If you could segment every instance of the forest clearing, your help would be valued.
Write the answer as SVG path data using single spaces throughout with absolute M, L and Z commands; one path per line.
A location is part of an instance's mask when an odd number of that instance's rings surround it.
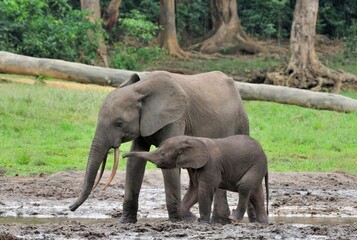
M 259 239 L 357 239 L 357 35 L 357 0 L 345 1 L 321 0 L 277 0 L 273 1 L 225 0 L 198 1 L 180 0 L 149 1 L 145 0 L 95 0 L 91 1 L 53 0 L 4 0 L 0 4 L 0 239 Z M 249 196 L 248 210 L 242 222 L 229 221 L 230 214 L 237 211 L 238 192 L 216 193 L 212 219 L 219 213 L 226 224 L 200 221 L 201 212 L 197 202 L 191 209 L 195 219 L 185 207 L 186 200 L 203 202 L 189 196 L 189 189 L 195 185 L 185 169 L 159 170 L 155 165 L 132 156 L 124 160 L 121 155 L 133 151 L 152 151 L 168 138 L 180 135 L 215 138 L 222 138 L 235 134 L 247 134 L 259 141 L 267 157 L 269 176 L 269 224 L 250 222 L 253 204 L 258 199 L 256 187 Z M 205 193 L 200 181 L 195 187 Z M 256 215 L 261 207 L 254 206 Z

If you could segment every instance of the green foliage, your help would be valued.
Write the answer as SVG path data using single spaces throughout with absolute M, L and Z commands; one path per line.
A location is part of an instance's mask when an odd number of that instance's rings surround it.
M 157 60 L 163 57 L 163 50 L 159 48 L 152 44 L 152 42 L 158 31 L 159 27 L 151 22 L 146 20 L 146 16 L 136 10 L 132 10 L 130 14 L 126 14 L 124 18 L 120 20 L 119 31 L 123 33 L 121 37 L 120 41 L 114 44 L 112 51 L 113 55 L 112 65 L 116 68 L 132 70 L 139 70 L 143 63 L 147 63 L 152 61 Z
M 126 14 L 119 22 L 120 24 L 120 31 L 123 32 L 124 36 L 124 41 L 126 40 L 130 40 L 135 37 L 135 40 L 141 41 L 145 44 L 147 44 L 151 41 L 152 41 L 154 37 L 157 33 L 159 29 L 159 27 L 151 22 L 147 20 L 146 16 L 139 12 L 139 11 L 135 9 L 130 12 L 130 14 Z
M 350 26 L 351 26 L 354 21 L 357 21 L 357 0 L 342 1 L 324 0 L 319 0 L 319 15 L 317 27 L 319 33 L 327 35 L 333 38 L 342 38 L 346 36 Z
M 250 35 L 266 38 L 276 38 L 281 39 L 290 37 L 289 36 L 292 22 L 294 6 L 292 6 L 288 0 L 274 0 L 270 1 L 260 0 L 251 1 L 247 0 L 243 0 L 238 2 L 238 11 L 242 26 Z
M 113 59 L 113 66 L 118 69 L 137 70 L 141 70 L 144 64 L 147 64 L 160 59 L 165 58 L 163 49 L 156 47 L 143 47 L 137 48 L 128 46 L 125 44 L 120 44 L 115 45 L 118 50 Z
M 73 10 L 66 0 L 57 1 L 53 0 L 35 0 L 31 1 L 25 0 L 5 0 L 0 2 L 0 50 L 3 50 L 26 55 L 38 57 L 56 58 L 71 61 L 80 61 L 89 64 L 91 59 L 95 58 L 97 46 L 96 42 L 88 38 L 87 33 L 90 29 L 94 36 L 98 31 L 102 32 L 103 30 L 95 25 L 87 21 L 84 13 L 78 10 Z
M 209 32 L 211 27 L 211 16 L 210 1 L 200 0 L 196 1 L 186 0 L 177 1 L 176 17 L 176 25 L 178 36 L 179 43 L 185 46 L 191 45 L 198 40 L 204 40 Z
M 143 15 L 145 16 L 145 19 L 155 24 L 159 23 L 160 5 L 160 1 L 144 0 L 133 0 L 131 1 L 122 1 L 120 8 L 121 14 L 122 16 L 131 17 L 127 15 L 129 14 L 130 16 L 130 12 L 134 9 L 135 9 Z
M 353 22 L 353 23 L 349 28 L 345 38 L 344 53 L 344 55 L 347 59 L 357 61 L 357 20 Z

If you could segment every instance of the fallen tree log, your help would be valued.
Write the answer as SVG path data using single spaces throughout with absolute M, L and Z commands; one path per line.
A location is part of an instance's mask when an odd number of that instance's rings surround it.
M 118 86 L 124 81 L 128 79 L 134 72 L 125 70 L 98 67 L 82 64 L 50 59 L 45 59 L 29 57 L 0 51 L 0 72 L 5 73 L 36 76 L 41 75 L 82 83 L 88 83 L 114 87 Z M 303 107 L 338 111 L 343 112 L 350 112 L 357 111 L 357 100 L 335 94 L 315 92 L 279 86 L 260 84 L 255 84 L 235 82 L 236 87 L 240 92 L 244 100 L 252 100 L 269 101 L 286 104 L 297 105 Z M 141 78 L 150 72 L 137 72 Z
M 325 110 L 331 110 L 343 112 L 352 112 L 357 111 L 357 100 L 351 99 L 351 98 L 336 94 L 318 92 L 314 92 L 309 90 L 303 90 L 295 88 L 291 88 L 282 86 L 278 86 L 262 84 L 252 84 L 248 83 L 236 82 L 235 84 L 244 100 L 255 100 L 268 101 L 286 104 L 295 105 L 303 107 L 310 108 Z
M 131 71 L 100 67 L 54 59 L 41 58 L 37 58 L 20 55 L 2 51 L 0 51 L 0 72 L 5 73 L 17 74 L 21 75 L 40 76 L 40 75 L 71 81 L 87 84 L 96 84 L 106 86 L 117 86 L 129 78 L 135 72 Z M 142 72 L 138 75 L 142 77 L 148 73 Z

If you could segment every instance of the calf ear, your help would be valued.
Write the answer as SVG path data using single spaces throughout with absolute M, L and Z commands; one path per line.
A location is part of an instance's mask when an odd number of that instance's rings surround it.
M 118 88 L 120 88 L 130 85 L 139 81 L 140 81 L 140 78 L 138 74 L 134 73 L 130 78 L 122 83 Z
M 208 149 L 206 144 L 204 141 L 194 138 L 191 139 L 187 140 L 187 145 L 188 146 L 183 149 L 182 150 L 182 154 L 180 154 L 177 158 L 176 162 L 176 166 L 182 168 L 192 168 L 196 169 L 201 168 L 207 163 L 209 155 L 208 154 Z

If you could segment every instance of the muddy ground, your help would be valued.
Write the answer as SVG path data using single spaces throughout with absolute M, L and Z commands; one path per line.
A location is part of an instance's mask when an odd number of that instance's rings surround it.
M 172 223 L 167 220 L 162 177 L 160 170 L 146 171 L 140 198 L 139 223 L 121 225 L 117 223 L 117 219 L 120 215 L 124 191 L 124 172 L 118 172 L 114 181 L 105 191 L 98 187 L 87 201 L 74 213 L 69 211 L 68 207 L 79 193 L 84 172 L 65 172 L 47 176 L 27 177 L 0 177 L 0 240 L 5 239 L 181 239 L 304 239 L 357 239 L 357 176 L 348 175 L 339 173 L 270 173 L 270 221 L 269 225 L 256 224 L 245 222 L 237 224 L 219 225 L 207 225 L 196 223 Z M 234 210 L 237 200 L 237 193 L 229 193 L 230 208 Z M 187 174 L 183 171 L 182 178 L 183 192 L 187 187 Z M 198 215 L 197 205 L 192 211 Z M 108 178 L 108 172 L 106 172 L 103 182 Z

